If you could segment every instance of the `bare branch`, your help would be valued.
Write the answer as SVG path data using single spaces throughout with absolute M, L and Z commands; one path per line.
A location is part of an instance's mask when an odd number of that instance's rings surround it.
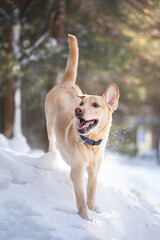
M 59 3 L 60 0 L 55 0 L 52 6 L 50 15 L 46 31 L 33 43 L 33 45 L 26 49 L 25 52 L 26 54 L 30 54 L 33 50 L 39 47 L 49 36 L 53 30 L 53 27 L 56 15 L 58 9 Z
M 33 50 L 39 47 L 41 43 L 42 43 L 48 38 L 50 34 L 50 30 L 48 30 L 42 35 L 41 35 L 39 39 L 31 46 L 25 50 L 26 55 L 27 54 L 30 54 Z
M 145 8 L 143 8 L 142 4 L 135 0 L 125 0 L 125 1 L 140 12 L 146 15 L 151 17 L 149 10 Z
M 145 5 L 152 6 L 153 4 L 153 2 L 149 0 L 136 0 L 138 1 Z

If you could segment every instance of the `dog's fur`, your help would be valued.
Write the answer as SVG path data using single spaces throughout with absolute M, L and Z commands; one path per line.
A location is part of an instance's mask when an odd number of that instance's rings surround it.
M 62 82 L 56 86 L 48 93 L 45 104 L 45 110 L 49 143 L 49 151 L 55 152 L 57 148 L 60 152 L 63 158 L 71 167 L 71 172 L 70 176 L 73 183 L 74 191 L 79 215 L 84 219 L 89 220 L 87 208 L 87 204 L 90 210 L 96 211 L 95 200 L 98 173 L 103 157 L 104 151 L 111 125 L 112 119 L 112 112 L 118 107 L 119 91 L 116 84 L 110 84 L 102 96 L 88 95 L 83 95 L 79 87 L 75 83 L 77 74 L 78 56 L 78 46 L 76 37 L 72 35 L 68 35 L 69 45 L 70 48 L 69 55 L 65 72 Z M 92 146 L 84 142 L 80 137 L 80 133 L 90 139 L 96 141 L 103 139 L 102 143 L 97 146 Z M 87 202 L 86 204 L 83 188 L 83 174 L 86 169 L 88 173 L 87 196 Z M 99 123 L 87 131 L 85 127 L 91 124 L 85 125 L 87 120 L 94 120 Z M 82 123 L 80 123 L 80 117 L 86 120 Z M 92 124 L 95 121 L 91 121 Z

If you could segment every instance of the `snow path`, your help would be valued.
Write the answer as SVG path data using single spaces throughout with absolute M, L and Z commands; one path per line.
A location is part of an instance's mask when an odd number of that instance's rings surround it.
M 142 204 L 144 206 L 150 211 L 156 214 L 160 214 L 160 183 L 159 185 L 160 177 L 160 166 L 157 165 L 157 160 L 155 159 L 147 160 L 136 158 L 131 159 L 127 156 L 121 156 L 117 154 L 106 153 L 105 156 L 100 173 L 103 182 L 107 182 L 108 184 L 117 188 L 122 191 L 129 192 L 133 194 L 138 197 Z
M 83 220 L 78 216 L 73 194 L 72 186 L 69 175 L 69 168 L 62 161 L 58 155 L 57 160 L 52 153 L 47 153 L 37 157 L 31 154 L 23 154 L 4 148 L 0 143 L 0 240 L 91 240 L 109 240 L 113 239 L 120 240 L 160 240 L 160 217 L 153 214 L 143 207 L 137 197 L 119 189 L 109 185 L 105 185 L 101 178 L 99 184 L 97 195 L 97 204 L 102 213 L 99 214 L 89 211 L 89 215 L 94 220 L 90 222 Z

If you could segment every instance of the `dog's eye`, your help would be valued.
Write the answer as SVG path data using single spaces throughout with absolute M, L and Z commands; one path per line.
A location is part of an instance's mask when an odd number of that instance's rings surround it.
M 81 101 L 80 106 L 84 105 L 84 102 L 82 102 Z
M 98 107 L 100 107 L 99 104 L 95 103 L 93 103 L 93 106 L 97 108 Z

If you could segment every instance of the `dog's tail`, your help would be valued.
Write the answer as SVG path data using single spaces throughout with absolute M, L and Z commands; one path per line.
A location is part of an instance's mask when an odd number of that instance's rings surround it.
M 66 67 L 64 76 L 62 82 L 63 83 L 75 83 L 77 75 L 77 71 L 78 61 L 79 53 L 77 40 L 75 36 L 68 34 L 69 48 L 69 55 Z

